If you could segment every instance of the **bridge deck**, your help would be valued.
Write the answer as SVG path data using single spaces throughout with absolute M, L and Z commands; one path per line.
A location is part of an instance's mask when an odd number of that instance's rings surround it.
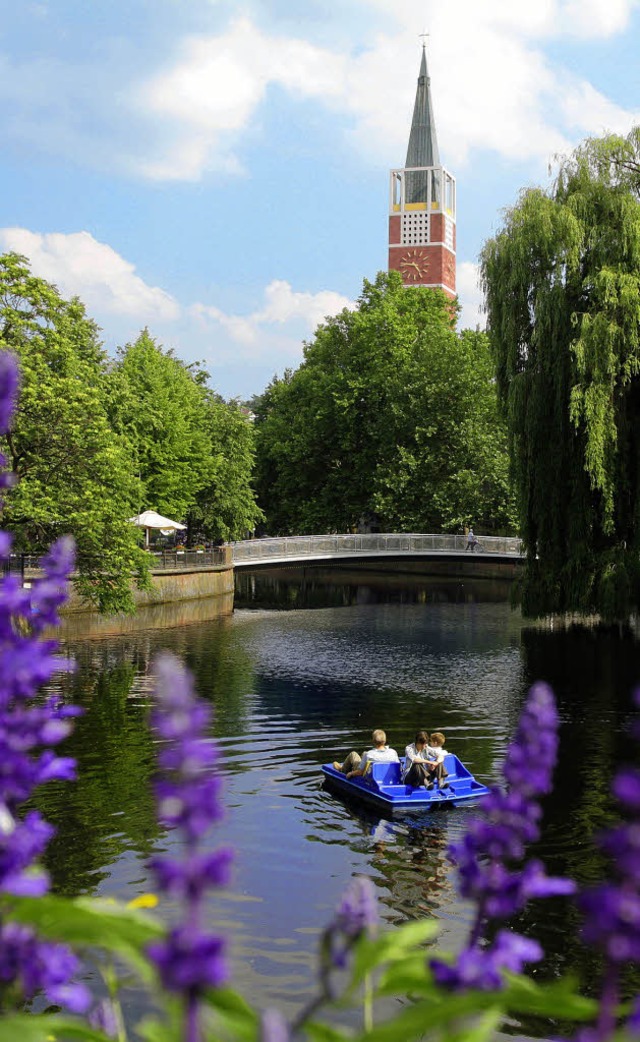
M 234 569 L 308 562 L 360 560 L 382 558 L 410 558 L 414 559 L 435 558 L 446 559 L 473 558 L 504 562 L 512 562 L 521 558 L 521 544 L 519 539 L 510 537 L 482 537 L 474 553 L 466 548 L 466 538 L 461 535 L 419 534 L 395 534 L 300 536 L 239 541 L 231 544 Z

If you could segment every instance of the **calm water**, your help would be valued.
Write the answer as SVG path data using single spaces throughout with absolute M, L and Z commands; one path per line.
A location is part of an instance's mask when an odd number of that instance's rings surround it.
M 553 683 L 563 719 L 556 795 L 547 802 L 543 838 L 536 853 L 556 872 L 568 871 L 582 881 L 596 878 L 602 867 L 590 839 L 609 816 L 608 782 L 614 763 L 635 754 L 624 733 L 630 717 L 630 692 L 640 679 L 638 646 L 631 636 L 526 629 L 490 583 L 486 587 L 420 583 L 400 589 L 372 579 L 367 585 L 258 581 L 243 577 L 242 607 L 230 618 L 69 645 L 80 667 L 58 685 L 87 710 L 69 744 L 80 765 L 78 783 L 45 790 L 39 804 L 59 829 L 47 859 L 57 890 L 70 894 L 95 893 L 128 899 L 149 889 L 145 864 L 150 852 L 171 847 L 172 838 L 156 826 L 149 786 L 155 751 L 146 723 L 152 655 L 162 647 L 174 651 L 196 673 L 198 691 L 215 705 L 215 732 L 222 750 L 228 814 L 211 843 L 231 842 L 238 851 L 233 886 L 210 901 L 209 918 L 230 935 L 235 986 L 259 1005 L 276 1004 L 293 1013 L 312 992 L 317 937 L 353 873 L 365 873 L 376 882 L 385 918 L 394 924 L 413 917 L 435 916 L 441 924 L 441 946 L 454 951 L 465 935 L 470 910 L 457 898 L 445 847 L 465 830 L 470 808 L 444 809 L 426 816 L 389 822 L 341 801 L 322 789 L 319 764 L 368 747 L 371 728 L 383 726 L 393 746 L 401 752 L 417 728 L 444 730 L 448 744 L 483 782 L 494 781 L 529 683 L 540 677 Z M 553 974 L 574 968 L 588 981 L 596 970 L 576 940 L 575 913 L 548 903 L 529 909 L 518 926 L 542 940 L 549 954 L 541 974 Z M 519 1037 L 545 1032 L 544 1026 L 513 1027 Z M 290 612 L 260 606 L 296 604 Z

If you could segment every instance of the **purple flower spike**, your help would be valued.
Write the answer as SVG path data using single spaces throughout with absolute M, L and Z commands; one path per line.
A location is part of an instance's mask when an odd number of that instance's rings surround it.
M 67 538 L 58 541 L 42 561 L 43 577 L 35 582 L 31 591 L 24 589 L 16 577 L 9 575 L 0 580 L 0 892 L 17 896 L 37 897 L 46 893 L 50 884 L 46 873 L 37 867 L 37 859 L 42 855 L 54 830 L 36 811 L 23 812 L 22 805 L 31 797 L 35 788 L 53 779 L 72 779 L 75 775 L 75 762 L 52 751 L 71 731 L 69 718 L 80 710 L 60 706 L 58 698 L 39 699 L 39 690 L 56 672 L 70 665 L 57 655 L 57 641 L 38 639 L 42 628 L 57 621 L 57 609 L 66 597 L 66 579 L 73 566 L 74 542 Z M 50 1002 L 62 1004 L 76 1013 L 87 1008 L 89 997 L 85 987 L 72 981 L 80 967 L 74 955 L 64 946 L 41 941 L 30 929 L 5 921 L 0 927 L 0 981 L 15 987 L 27 1000 L 42 991 Z M 7 432 L 16 401 L 19 379 L 16 361 L 7 351 L 0 351 L 0 433 Z M 7 559 L 11 549 L 11 536 L 0 531 L 0 559 Z M 12 475 L 0 475 L 0 488 L 9 486 Z M 1 457 L 0 466 L 6 465 L 6 459 Z
M 359 938 L 365 934 L 373 934 L 379 923 L 379 917 L 375 887 L 368 877 L 356 876 L 349 885 L 343 896 L 332 921 L 323 933 L 322 950 L 325 977 L 332 968 L 342 969 L 346 967 L 351 950 Z
M 200 995 L 208 987 L 221 987 L 228 979 L 228 969 L 224 956 L 225 941 L 221 938 L 204 934 L 193 928 L 182 926 L 171 931 L 167 939 L 148 946 L 148 953 L 158 968 L 164 986 L 171 991 L 185 994 L 190 997 Z
M 84 985 L 73 982 L 73 977 L 78 973 L 80 966 L 74 954 L 64 945 L 40 941 L 30 928 L 17 924 L 7 923 L 0 928 L 0 981 L 5 984 L 19 983 L 27 1000 L 42 991 L 50 1002 L 62 1005 L 76 1013 L 86 1012 L 90 1001 L 89 993 Z
M 580 893 L 579 904 L 584 916 L 583 939 L 603 953 L 605 958 L 602 991 L 597 1022 L 593 1028 L 589 1028 L 593 1042 L 604 1042 L 610 1038 L 616 1028 L 621 976 L 626 966 L 640 962 L 640 771 L 634 767 L 623 767 L 614 778 L 611 791 L 625 813 L 625 821 L 600 835 L 599 844 L 611 860 L 610 879 L 606 882 Z M 628 1033 L 640 1035 L 640 998 L 635 1004 L 626 1026 Z M 632 733 L 640 740 L 639 724 L 636 720 L 632 725 Z M 635 691 L 634 702 L 640 709 L 640 691 Z
M 0 433 L 4 434 L 9 430 L 18 395 L 19 385 L 19 369 L 16 357 L 3 349 L 0 353 Z
M 291 1035 L 289 1026 L 280 1012 L 275 1009 L 268 1009 L 262 1013 L 260 1027 L 259 1042 L 289 1042 Z
M 183 900 L 183 923 L 171 931 L 164 941 L 148 946 L 148 954 L 157 967 L 162 983 L 168 990 L 182 994 L 185 1000 L 184 1042 L 196 1042 L 200 1039 L 199 1002 L 205 989 L 223 986 L 228 978 L 224 939 L 203 932 L 201 926 L 203 897 L 209 888 L 227 885 L 233 853 L 227 847 L 213 852 L 199 849 L 202 838 L 222 815 L 221 780 L 214 772 L 218 757 L 217 749 L 206 733 L 211 720 L 211 711 L 206 704 L 196 698 L 192 676 L 175 657 L 163 653 L 155 662 L 157 703 L 151 716 L 152 724 L 163 743 L 158 757 L 161 775 L 155 786 L 159 819 L 168 826 L 176 828 L 181 835 L 184 848 L 184 860 L 175 860 L 162 855 L 149 862 L 160 891 Z
M 106 998 L 98 1003 L 89 1013 L 88 1020 L 91 1026 L 111 1038 L 117 1038 L 120 1028 L 120 1023 L 118 1015 L 111 1000 Z
M 520 972 L 526 963 L 539 961 L 543 953 L 538 943 L 505 930 L 499 931 L 489 944 L 486 939 L 491 925 L 508 919 L 523 908 L 529 899 L 572 894 L 576 885 L 569 879 L 548 877 L 540 861 L 524 862 L 527 845 L 538 838 L 541 809 L 537 799 L 550 791 L 558 744 L 558 716 L 553 693 L 546 683 L 536 683 L 530 690 L 521 714 L 515 736 L 508 748 L 503 771 L 509 790 L 492 789 L 483 804 L 483 816 L 471 821 L 464 839 L 450 847 L 450 857 L 458 868 L 460 893 L 476 903 L 476 914 L 467 945 L 453 966 L 433 959 L 430 964 L 435 979 L 441 986 L 454 990 L 469 988 L 484 990 L 502 988 L 502 971 Z
M 345 892 L 338 908 L 334 921 L 334 927 L 348 937 L 359 937 L 363 932 L 375 928 L 379 922 L 379 917 L 375 887 L 371 880 L 364 876 L 356 876 Z
M 499 990 L 503 986 L 502 975 L 504 970 L 520 974 L 526 964 L 538 961 L 544 956 L 541 946 L 535 941 L 510 931 L 499 931 L 491 946 L 484 948 L 477 946 L 463 949 L 453 966 L 434 958 L 430 964 L 434 978 L 439 985 L 453 991 L 462 991 L 470 989 L 485 991 Z

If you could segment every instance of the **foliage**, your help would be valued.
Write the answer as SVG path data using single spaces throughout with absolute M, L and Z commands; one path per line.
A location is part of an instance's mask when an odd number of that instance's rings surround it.
M 454 328 L 454 306 L 441 292 L 418 288 L 405 289 L 397 273 L 379 274 L 374 283 L 366 281 L 355 311 L 344 310 L 320 325 L 299 369 L 274 380 L 256 405 L 258 433 L 257 454 L 257 492 L 271 533 L 348 531 L 364 519 L 375 519 L 381 530 L 456 530 L 470 521 L 488 531 L 513 528 L 513 506 L 509 485 L 505 430 L 498 416 L 489 346 L 485 334 L 467 331 L 458 336 Z
M 11 352 L 19 358 L 22 387 L 19 406 L 12 431 L 2 439 L 16 484 L 6 495 L 3 517 L 4 527 L 15 534 L 15 550 L 40 553 L 59 535 L 70 532 L 76 541 L 80 570 L 79 589 L 105 611 L 132 610 L 130 583 L 134 573 L 144 585 L 146 570 L 145 558 L 137 546 L 137 534 L 127 522 L 136 494 L 136 483 L 130 470 L 126 444 L 110 427 L 104 405 L 105 358 L 98 341 L 97 330 L 78 300 L 64 301 L 53 286 L 31 274 L 23 257 L 8 253 L 0 258 L 0 349 Z
M 640 131 L 637 127 L 627 138 L 611 137 L 588 141 L 561 164 L 557 180 L 551 190 L 529 189 L 506 215 L 504 229 L 484 246 L 482 264 L 492 341 L 496 358 L 499 393 L 509 429 L 510 449 L 527 556 L 527 569 L 522 591 L 523 610 L 532 617 L 552 612 L 599 612 L 606 620 L 624 620 L 640 605 L 640 432 L 637 422 L 640 391 Z
M 143 330 L 135 342 L 120 349 L 111 374 L 111 416 L 114 427 L 129 439 L 134 467 L 140 482 L 138 510 L 153 509 L 166 516 L 181 520 L 193 504 L 197 493 L 203 487 L 211 461 L 211 446 L 204 430 L 205 410 L 204 392 L 198 372 L 175 357 L 171 350 L 163 350 L 150 335 L 147 330 Z
M 204 425 L 212 447 L 212 461 L 205 483 L 196 496 L 196 500 L 188 515 L 189 528 L 201 533 L 209 540 L 231 540 L 243 538 L 248 532 L 252 532 L 264 516 L 257 504 L 252 484 L 255 456 L 255 433 L 253 425 L 239 404 L 235 402 L 225 403 L 215 394 L 208 394 L 206 402 L 207 410 Z
M 189 522 L 189 528 L 211 539 L 236 538 L 253 529 L 260 515 L 250 483 L 253 464 L 253 430 L 236 403 L 229 404 L 206 388 L 207 374 L 196 364 L 185 364 L 175 357 L 172 350 L 163 350 L 145 329 L 135 342 L 121 349 L 111 374 L 110 411 L 113 424 L 128 441 L 135 470 L 140 482 L 137 512 L 151 508 L 168 517 Z

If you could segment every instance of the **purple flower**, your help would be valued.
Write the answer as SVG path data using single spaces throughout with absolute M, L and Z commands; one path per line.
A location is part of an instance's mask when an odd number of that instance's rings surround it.
M 375 929 L 379 922 L 379 917 L 375 887 L 371 880 L 364 876 L 356 876 L 344 893 L 334 919 L 333 928 L 348 937 L 357 938 L 364 932 Z
M 188 997 L 199 996 L 208 987 L 221 987 L 228 979 L 229 973 L 224 955 L 225 943 L 224 939 L 202 933 L 195 927 L 181 926 L 171 931 L 166 940 L 149 945 L 147 950 L 149 955 L 158 968 L 163 985 L 170 991 L 182 993 Z
M 486 991 L 499 990 L 502 986 L 502 974 L 504 970 L 519 974 L 526 964 L 540 960 L 543 955 L 542 947 L 535 941 L 513 932 L 504 930 L 498 932 L 491 946 L 484 947 L 477 945 L 464 949 L 452 965 L 433 958 L 430 964 L 435 981 L 449 990 L 460 991 L 470 989 Z
M 57 755 L 52 749 L 71 732 L 70 717 L 79 711 L 60 705 L 57 698 L 37 701 L 39 690 L 58 671 L 70 665 L 57 655 L 57 641 L 38 639 L 44 626 L 57 623 L 57 609 L 66 596 L 66 580 L 73 567 L 74 547 L 70 537 L 59 540 L 41 562 L 43 576 L 27 591 L 15 576 L 5 576 L 0 582 L 0 892 L 17 896 L 40 896 L 48 891 L 49 877 L 36 865 L 54 831 L 37 811 L 21 812 L 22 806 L 40 783 L 75 777 L 75 761 Z M 66 946 L 39 940 L 30 928 L 9 922 L 0 923 L 0 981 L 17 989 L 28 999 L 43 991 L 50 1002 L 58 1003 L 78 1013 L 87 1008 L 89 996 L 85 987 L 72 981 L 79 969 L 78 961 Z M 19 382 L 17 364 L 9 353 L 0 351 L 0 433 L 6 432 L 15 406 Z M 0 532 L 0 559 L 6 560 L 11 550 L 11 537 Z M 0 488 L 11 484 L 10 475 L 0 476 Z M 2 456 L 0 466 L 7 464 Z
M 0 981 L 4 984 L 19 984 L 26 1000 L 43 991 L 50 1002 L 62 1005 L 78 1014 L 87 1010 L 90 1000 L 90 994 L 85 986 L 73 981 L 80 968 L 79 962 L 70 949 L 63 945 L 39 940 L 30 928 L 13 923 L 6 923 L 0 929 Z
M 291 1035 L 289 1026 L 280 1012 L 275 1009 L 266 1009 L 261 1016 L 259 1042 L 289 1042 Z
M 481 990 L 501 988 L 503 970 L 520 972 L 526 963 L 539 960 L 543 954 L 538 944 L 510 931 L 500 930 L 490 943 L 486 940 L 490 925 L 508 919 L 523 908 L 529 899 L 574 893 L 575 885 L 570 879 L 548 877 L 540 861 L 524 862 L 527 845 L 538 838 L 541 810 L 538 799 L 549 791 L 557 753 L 558 716 L 552 691 L 546 684 L 536 683 L 530 690 L 520 717 L 516 733 L 507 750 L 503 771 L 508 787 L 507 792 L 494 787 L 482 805 L 483 815 L 470 822 L 467 832 L 461 841 L 451 845 L 449 853 L 458 870 L 461 896 L 476 902 L 476 913 L 468 943 L 453 965 L 432 959 L 430 965 L 437 983 L 451 989 L 477 988 Z
M 0 433 L 4 434 L 9 430 L 11 419 L 15 410 L 19 387 L 19 369 L 16 357 L 3 349 L 0 353 Z
M 230 882 L 233 851 L 229 848 L 221 848 L 216 851 L 197 854 L 186 861 L 180 862 L 164 857 L 153 857 L 149 863 L 161 891 L 175 897 L 186 898 L 197 898 L 205 888 L 226 886 Z
M 325 977 L 332 968 L 343 968 L 347 965 L 349 954 L 357 941 L 363 934 L 372 934 L 379 924 L 379 917 L 375 887 L 371 880 L 364 876 L 356 876 L 350 883 L 343 896 L 333 919 L 323 933 L 321 948 Z
M 185 999 L 185 1042 L 195 1042 L 199 1037 L 199 1001 L 205 989 L 223 985 L 228 978 L 224 939 L 202 932 L 201 916 L 203 896 L 209 888 L 227 885 L 233 854 L 227 847 L 213 852 L 200 850 L 201 838 L 222 815 L 221 780 L 215 772 L 218 755 L 214 742 L 205 735 L 211 721 L 211 711 L 207 705 L 196 698 L 192 677 L 176 658 L 164 653 L 155 661 L 157 702 L 150 719 L 163 744 L 158 757 L 161 775 L 155 786 L 159 818 L 165 824 L 178 830 L 185 846 L 182 861 L 159 855 L 149 863 L 160 891 L 183 900 L 183 922 L 169 933 L 165 940 L 150 945 L 147 952 L 157 968 L 163 984 L 168 990 L 182 994 Z
M 112 1038 L 117 1038 L 121 1027 L 119 1015 L 111 999 L 105 998 L 100 1001 L 90 1012 L 88 1018 L 89 1024 L 97 1030 Z
M 636 1037 L 640 1036 L 640 996 L 635 1001 L 627 1021 L 626 1027 L 627 1031 L 632 1037 Z
M 609 855 L 611 863 L 610 879 L 606 882 L 585 890 L 579 895 L 579 904 L 584 916 L 582 935 L 585 941 L 601 951 L 605 958 L 601 998 L 597 1023 L 590 1029 L 593 1042 L 603 1042 L 610 1038 L 616 1027 L 621 975 L 626 965 L 640 963 L 640 771 L 634 767 L 623 767 L 616 775 L 612 784 L 612 792 L 625 814 L 625 822 L 602 833 L 599 840 L 601 848 Z M 640 1032 L 640 1000 L 633 1009 L 627 1025 L 631 1031 Z M 632 725 L 632 732 L 640 739 L 637 722 Z M 633 699 L 640 708 L 640 694 L 636 692 Z

